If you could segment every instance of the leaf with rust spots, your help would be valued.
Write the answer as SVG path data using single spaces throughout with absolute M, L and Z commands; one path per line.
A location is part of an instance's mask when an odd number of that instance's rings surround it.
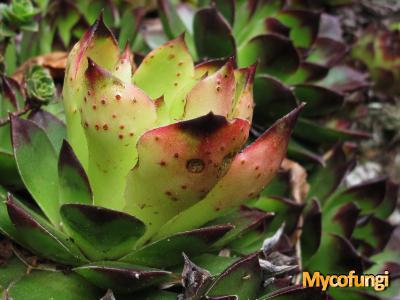
M 180 231 L 195 228 L 222 215 L 227 210 L 238 206 L 242 204 L 247 200 L 257 196 L 273 177 L 286 154 L 287 147 L 291 132 L 298 116 L 303 106 L 303 104 L 278 121 L 251 145 L 235 156 L 227 172 L 209 192 L 204 199 L 178 214 L 161 228 L 156 237 L 164 237 Z
M 135 168 L 129 173 L 126 194 L 126 210 L 146 223 L 148 227 L 147 237 L 151 237 L 159 227 L 171 218 L 202 199 L 215 185 L 228 169 L 233 158 L 247 140 L 249 128 L 249 124 L 246 120 L 236 119 L 230 122 L 223 117 L 210 114 L 193 120 L 184 121 L 151 130 L 144 133 L 139 140 L 137 147 L 139 156 L 139 160 Z

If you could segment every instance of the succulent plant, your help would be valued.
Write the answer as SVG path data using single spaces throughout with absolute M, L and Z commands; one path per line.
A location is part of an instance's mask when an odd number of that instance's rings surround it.
M 37 24 L 34 19 L 35 15 L 39 13 L 38 9 L 34 6 L 30 0 L 12 0 L 10 4 L 1 3 L 0 6 L 0 39 L 11 36 L 15 35 L 19 30 L 33 31 L 37 30 Z
M 308 103 L 294 133 L 294 138 L 289 146 L 289 155 L 296 159 L 322 161 L 321 154 L 337 142 L 366 137 L 366 134 L 357 130 L 351 121 L 352 106 L 346 105 L 345 95 L 366 86 L 365 75 L 345 64 L 344 57 L 348 50 L 342 38 L 342 32 L 338 17 L 312 10 L 307 1 L 217 1 L 201 1 L 199 9 L 185 3 L 174 5 L 169 0 L 159 0 L 159 12 L 167 37 L 173 38 L 185 30 L 189 48 L 199 59 L 210 58 L 220 59 L 234 55 L 239 68 L 259 61 L 255 80 L 255 109 L 253 129 L 255 133 L 270 125 L 277 116 L 292 109 L 300 100 Z M 222 63 L 217 60 L 214 64 Z
M 399 185 L 384 177 L 376 178 L 347 188 L 343 181 L 345 177 L 355 166 L 355 160 L 346 153 L 342 146 L 338 145 L 330 151 L 326 166 L 315 166 L 308 179 L 309 185 L 309 191 L 303 206 L 301 244 L 301 253 L 303 270 L 325 274 L 347 274 L 352 270 L 359 274 L 382 274 L 387 270 L 391 275 L 391 286 L 383 293 L 375 291 L 371 288 L 343 289 L 330 288 L 328 293 L 336 299 L 378 299 L 394 297 L 398 293 L 400 260 L 397 249 L 391 249 L 386 247 L 395 227 L 388 219 L 395 210 L 398 197 Z M 278 215 L 283 213 L 283 205 L 272 205 L 271 199 L 279 203 L 285 202 L 280 197 L 290 197 L 286 190 L 280 187 L 285 187 L 285 173 L 277 176 L 261 194 L 261 196 L 251 207 L 265 209 Z M 289 214 L 285 213 L 286 221 L 293 220 L 296 225 L 300 214 L 292 214 L 293 218 L 288 218 Z M 293 213 L 295 210 L 295 203 L 291 203 L 286 200 L 286 204 L 290 204 Z
M 25 79 L 27 95 L 30 101 L 38 102 L 41 104 L 45 104 L 49 102 L 54 99 L 56 91 L 55 85 L 49 71 L 45 68 L 37 65 L 32 65 L 27 71 L 25 75 Z
M 399 30 L 395 28 L 391 29 L 376 25 L 370 25 L 365 31 L 361 33 L 352 50 L 352 57 L 362 62 L 367 68 L 374 83 L 374 88 L 379 92 L 385 94 L 399 95 L 400 91 L 399 87 L 400 73 L 399 69 L 400 63 L 399 49 L 400 45 L 400 35 Z
M 57 299 L 98 299 L 109 290 L 103 299 L 132 297 L 136 299 L 177 299 L 178 293 L 185 299 L 285 299 L 324 299 L 324 294 L 318 289 L 291 286 L 289 274 L 297 271 L 292 247 L 283 234 L 283 226 L 268 227 L 273 216 L 265 211 L 238 206 L 256 196 L 272 178 L 285 155 L 290 135 L 302 105 L 280 119 L 260 137 L 242 150 L 248 138 L 253 107 L 252 84 L 255 66 L 235 70 L 232 60 L 217 70 L 206 65 L 194 66 L 182 36 L 150 52 L 133 74 L 132 57 L 128 48 L 121 53 L 113 36 L 100 18 L 85 34 L 69 55 L 63 91 L 68 137 L 65 141 L 65 128 L 59 120 L 47 112 L 38 110 L 28 119 L 11 115 L 11 131 L 13 150 L 19 173 L 28 193 L 11 194 L 0 188 L 0 232 L 24 248 L 12 247 L 3 241 L 6 264 L 0 267 L 0 283 L 4 288 L 4 295 L 15 300 L 52 298 Z M 240 235 L 257 227 L 253 242 L 248 239 L 230 255 L 218 256 L 224 246 L 241 240 Z M 26 250 L 38 256 L 39 263 L 30 262 Z M 33 271 L 29 272 L 17 261 L 20 257 Z M 277 277 L 282 277 L 284 284 L 272 284 Z M 33 287 L 44 284 L 49 288 L 39 289 Z

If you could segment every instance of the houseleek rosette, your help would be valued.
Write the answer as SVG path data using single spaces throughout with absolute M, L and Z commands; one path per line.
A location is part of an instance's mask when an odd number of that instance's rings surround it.
M 146 223 L 150 235 L 168 221 L 172 220 L 159 234 L 169 234 L 172 227 L 174 231 L 200 225 L 217 216 L 219 212 L 240 204 L 245 200 L 253 197 L 268 183 L 285 155 L 288 139 L 299 109 L 279 121 L 255 142 L 239 153 L 247 141 L 253 109 L 252 86 L 255 65 L 236 70 L 231 59 L 218 70 L 213 65 L 203 64 L 195 67 L 185 44 L 183 35 L 150 52 L 132 76 L 132 56 L 126 48 L 121 54 L 113 35 L 99 19 L 74 48 L 69 56 L 63 93 L 67 119 L 68 139 L 87 172 L 92 189 L 95 204 L 108 208 L 127 211 Z

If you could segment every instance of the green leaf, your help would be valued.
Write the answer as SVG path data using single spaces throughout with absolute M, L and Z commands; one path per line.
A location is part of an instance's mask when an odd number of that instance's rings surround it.
M 98 300 L 101 296 L 101 291 L 76 274 L 52 271 L 43 271 L 33 270 L 30 274 L 25 276 L 10 287 L 8 291 L 9 297 L 15 300 L 24 300 L 22 299 L 37 300 L 51 299 L 54 300 L 75 300 L 79 299 L 92 300 Z
M 41 216 L 31 210 L 26 206 L 9 195 L 6 203 L 9 216 L 18 232 L 18 235 L 27 246 L 28 244 L 28 248 L 38 255 L 65 264 L 77 265 L 86 261 L 80 251 L 67 236 L 53 227 Z
M 213 247 L 218 249 L 222 247 L 232 241 L 238 238 L 249 230 L 263 226 L 270 222 L 273 217 L 273 214 L 260 211 L 255 209 L 251 209 L 244 206 L 233 212 L 219 218 L 207 225 L 225 224 L 229 224 L 233 226 L 233 229 L 226 234 L 213 245 Z
M 171 272 L 146 267 L 133 265 L 121 262 L 100 262 L 86 265 L 73 269 L 77 273 L 99 287 L 106 289 L 110 288 L 114 291 L 118 292 L 129 293 L 140 290 L 171 280 Z
M 80 17 L 79 12 L 69 7 L 65 13 L 58 14 L 57 18 L 57 22 L 58 32 L 64 45 L 65 48 L 69 47 L 71 38 L 72 29 L 77 22 L 79 21 Z
M 264 125 L 269 125 L 277 118 L 287 113 L 298 105 L 298 102 L 291 89 L 283 84 L 283 83 L 274 77 L 266 75 L 259 75 L 255 78 L 254 85 L 254 95 L 256 107 L 254 111 L 254 119 L 257 124 Z
M 322 204 L 324 204 L 326 199 L 334 193 L 341 183 L 345 176 L 350 170 L 354 168 L 355 164 L 355 160 L 348 160 L 341 146 L 338 146 L 334 148 L 333 152 L 330 157 L 327 161 L 325 166 L 317 166 L 311 173 L 309 177 L 309 183 L 310 187 L 308 195 L 309 198 L 314 197 L 321 201 Z
M 334 144 L 341 141 L 347 141 L 355 139 L 365 139 L 371 136 L 367 133 L 361 131 L 331 127 L 324 124 L 319 124 L 315 122 L 308 119 L 300 118 L 297 123 L 296 127 L 294 129 L 294 135 L 299 138 L 303 139 L 305 141 L 317 144 Z M 313 134 L 309 135 L 311 131 Z
M 293 91 L 298 100 L 307 104 L 305 107 L 303 115 L 307 117 L 322 117 L 333 113 L 338 111 L 342 107 L 344 100 L 344 96 L 338 93 L 320 86 L 309 84 L 301 84 L 294 87 Z
M 8 259 L 3 263 L 0 266 L 0 293 L 4 290 L 5 290 L 11 285 L 16 282 L 27 273 L 27 266 L 19 260 L 16 256 L 12 256 L 14 257 Z
M 134 246 L 137 240 L 144 234 L 145 228 L 143 224 L 138 220 L 130 215 L 118 211 L 114 211 L 100 207 L 80 204 L 66 204 L 61 207 L 61 215 L 65 229 L 82 251 L 92 260 L 117 259 L 130 251 Z
M 322 218 L 321 209 L 318 201 L 313 199 L 306 208 L 304 216 L 304 220 L 302 228 L 301 241 L 301 246 L 302 260 L 306 262 L 316 253 L 320 245 L 322 232 Z
M 273 218 L 271 226 L 272 230 L 276 230 L 280 227 L 282 223 L 286 224 L 285 228 L 285 232 L 292 233 L 296 228 L 300 215 L 304 208 L 304 205 L 298 203 L 291 200 L 279 197 L 269 197 L 261 196 L 256 203 L 252 206 L 266 212 L 271 212 L 275 214 L 275 217 Z
M 382 252 L 385 248 L 390 239 L 395 228 L 396 227 L 387 221 L 372 216 L 366 219 L 368 220 L 358 223 L 353 233 L 352 238 L 356 246 L 358 245 L 359 241 L 361 241 L 359 249 L 364 255 L 369 256 Z
M 200 255 L 194 258 L 193 257 L 193 262 L 197 265 L 204 269 L 205 269 L 210 272 L 212 276 L 219 276 L 226 269 L 235 262 L 239 260 L 241 258 L 237 257 L 229 257 L 221 256 L 213 254 L 206 254 L 208 253 Z
M 56 154 L 59 154 L 63 141 L 66 137 L 66 128 L 64 123 L 52 114 L 42 110 L 36 110 L 31 112 L 28 119 L 33 122 L 37 125 L 41 127 L 46 133 L 55 150 Z
M 153 99 L 163 96 L 168 108 L 172 108 L 175 103 L 179 104 L 182 110 L 176 113 L 181 116 L 183 112 L 182 100 L 184 100 L 188 92 L 196 82 L 194 78 L 194 67 L 192 58 L 189 53 L 183 35 L 179 37 L 165 44 L 149 53 L 145 58 L 136 71 L 133 78 L 134 83 Z M 164 80 L 154 81 L 154 74 L 159 74 Z
M 328 234 L 323 236 L 319 251 L 310 259 L 304 269 L 311 272 L 321 272 L 321 274 L 345 274 L 352 270 L 354 270 L 357 275 L 363 272 L 363 260 L 348 240 L 337 235 L 332 235 Z
M 185 31 L 185 27 L 176 10 L 176 6 L 169 0 L 158 0 L 158 10 L 159 14 L 163 27 L 164 32 L 165 32 L 169 39 L 172 39 L 183 33 Z
M 264 296 L 256 300 L 326 300 L 326 294 L 320 288 L 312 287 L 297 287 L 295 288 L 288 288 L 276 291 L 270 295 Z
M 132 252 L 121 259 L 121 261 L 153 267 L 165 267 L 177 265 L 182 262 L 182 252 L 189 256 L 195 256 L 204 252 L 210 248 L 212 244 L 226 234 L 233 227 L 228 225 L 220 225 L 222 226 L 217 226 L 202 228 L 191 231 L 180 233 L 151 243 L 138 250 Z
M 58 162 L 59 195 L 59 199 L 60 205 L 69 203 L 86 204 L 93 204 L 93 197 L 88 178 L 82 166 L 75 155 L 71 146 L 64 139 L 61 149 Z
M 232 26 L 234 24 L 235 10 L 235 0 L 212 0 L 213 4 L 215 5 L 218 10 L 229 23 Z
M 128 42 L 131 46 L 135 42 L 137 34 L 141 25 L 144 14 L 144 8 L 138 8 L 133 10 L 128 9 L 122 14 L 120 28 L 119 36 L 118 41 L 120 49 L 121 48 L 125 47 Z
M 259 259 L 258 254 L 253 254 L 239 260 L 229 267 L 220 275 L 216 279 L 207 293 L 207 296 L 211 297 L 220 296 L 235 295 L 240 299 L 255 299 L 258 293 L 262 280 L 262 273 L 258 259 Z
M 238 53 L 238 63 L 239 67 L 244 67 L 259 61 L 257 72 L 258 74 L 269 75 L 276 77 L 281 80 L 284 80 L 294 73 L 299 66 L 300 60 L 299 55 L 290 40 L 279 35 L 271 34 L 264 34 L 256 37 L 249 41 Z
M 364 182 L 361 184 L 351 187 L 344 191 L 331 197 L 323 208 L 324 211 L 329 211 L 336 207 L 342 204 L 352 202 L 358 205 L 362 210 L 362 214 L 373 213 L 376 208 L 384 201 L 386 190 L 386 180 L 383 178 L 379 178 Z
M 57 164 L 57 155 L 49 139 L 44 130 L 34 123 L 30 121 L 21 119 L 12 115 L 11 120 L 12 139 L 14 150 L 14 154 L 21 177 L 26 187 L 42 210 L 55 226 L 59 226 L 59 221 L 58 183 Z
M 199 57 L 202 58 L 220 58 L 235 55 L 236 51 L 235 41 L 232 32 L 230 25 L 215 7 L 210 7 L 198 10 L 194 17 L 194 36 L 196 49 Z
M 293 40 L 295 47 L 309 48 L 313 42 L 318 32 L 320 14 L 309 10 L 304 10 L 286 9 L 281 11 L 278 15 L 278 20 L 291 29 L 290 34 L 290 39 Z

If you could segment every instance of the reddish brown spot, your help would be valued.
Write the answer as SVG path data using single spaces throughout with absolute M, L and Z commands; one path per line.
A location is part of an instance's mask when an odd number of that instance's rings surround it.
M 242 165 L 245 164 L 245 160 L 242 160 L 241 163 Z
M 178 66 L 182 66 L 183 65 L 183 61 L 179 61 L 178 64 Z
M 217 92 L 219 92 L 221 88 L 219 87 L 221 86 L 217 86 L 216 88 Z
M 119 134 L 118 137 L 118 138 L 122 140 L 124 137 L 124 135 L 123 134 Z
M 105 105 L 106 104 L 106 100 L 102 99 L 101 102 L 101 104 Z
M 187 187 L 186 185 L 182 185 L 181 187 L 184 191 L 185 189 L 186 191 Z
M 179 158 L 179 154 L 177 153 L 175 153 L 174 156 L 175 158 Z
M 125 127 L 122 123 L 119 127 L 122 131 Z
M 165 193 L 167 196 L 171 196 L 173 194 L 169 191 L 165 191 Z
M 133 131 L 132 133 L 131 131 L 129 134 L 130 137 L 133 137 L 134 135 Z
M 120 94 L 116 94 L 116 96 L 115 97 L 118 102 L 121 98 L 121 95 Z
M 95 103 L 92 107 L 94 111 L 95 110 L 96 110 L 97 107 Z
M 162 166 L 165 166 L 166 164 L 166 162 L 162 160 L 162 162 L 161 160 L 159 164 Z
M 88 90 L 87 93 L 88 96 L 92 95 L 91 94 L 90 90 Z
M 159 141 L 159 137 L 156 136 L 155 139 L 157 141 Z
M 87 101 L 87 97 L 85 95 L 84 100 L 86 103 Z
M 257 174 L 256 178 L 260 178 L 261 177 L 261 173 Z
M 108 124 L 104 124 L 103 127 L 104 130 L 108 130 Z
M 116 113 L 112 114 L 112 118 L 114 118 L 114 119 L 118 116 L 115 114 Z
M 254 193 L 250 193 L 249 192 L 248 197 L 253 197 L 254 195 Z
M 178 72 L 176 75 L 178 77 L 182 74 Z
M 101 129 L 100 128 L 100 127 L 97 123 L 95 126 L 96 131 L 97 130 Z
M 257 166 L 256 165 L 255 170 L 259 170 L 259 166 Z
M 220 148 L 221 151 L 224 151 L 225 149 L 224 145 L 223 147 L 222 145 Z
M 90 127 L 89 126 L 88 122 L 84 122 L 84 127 L 86 128 Z

